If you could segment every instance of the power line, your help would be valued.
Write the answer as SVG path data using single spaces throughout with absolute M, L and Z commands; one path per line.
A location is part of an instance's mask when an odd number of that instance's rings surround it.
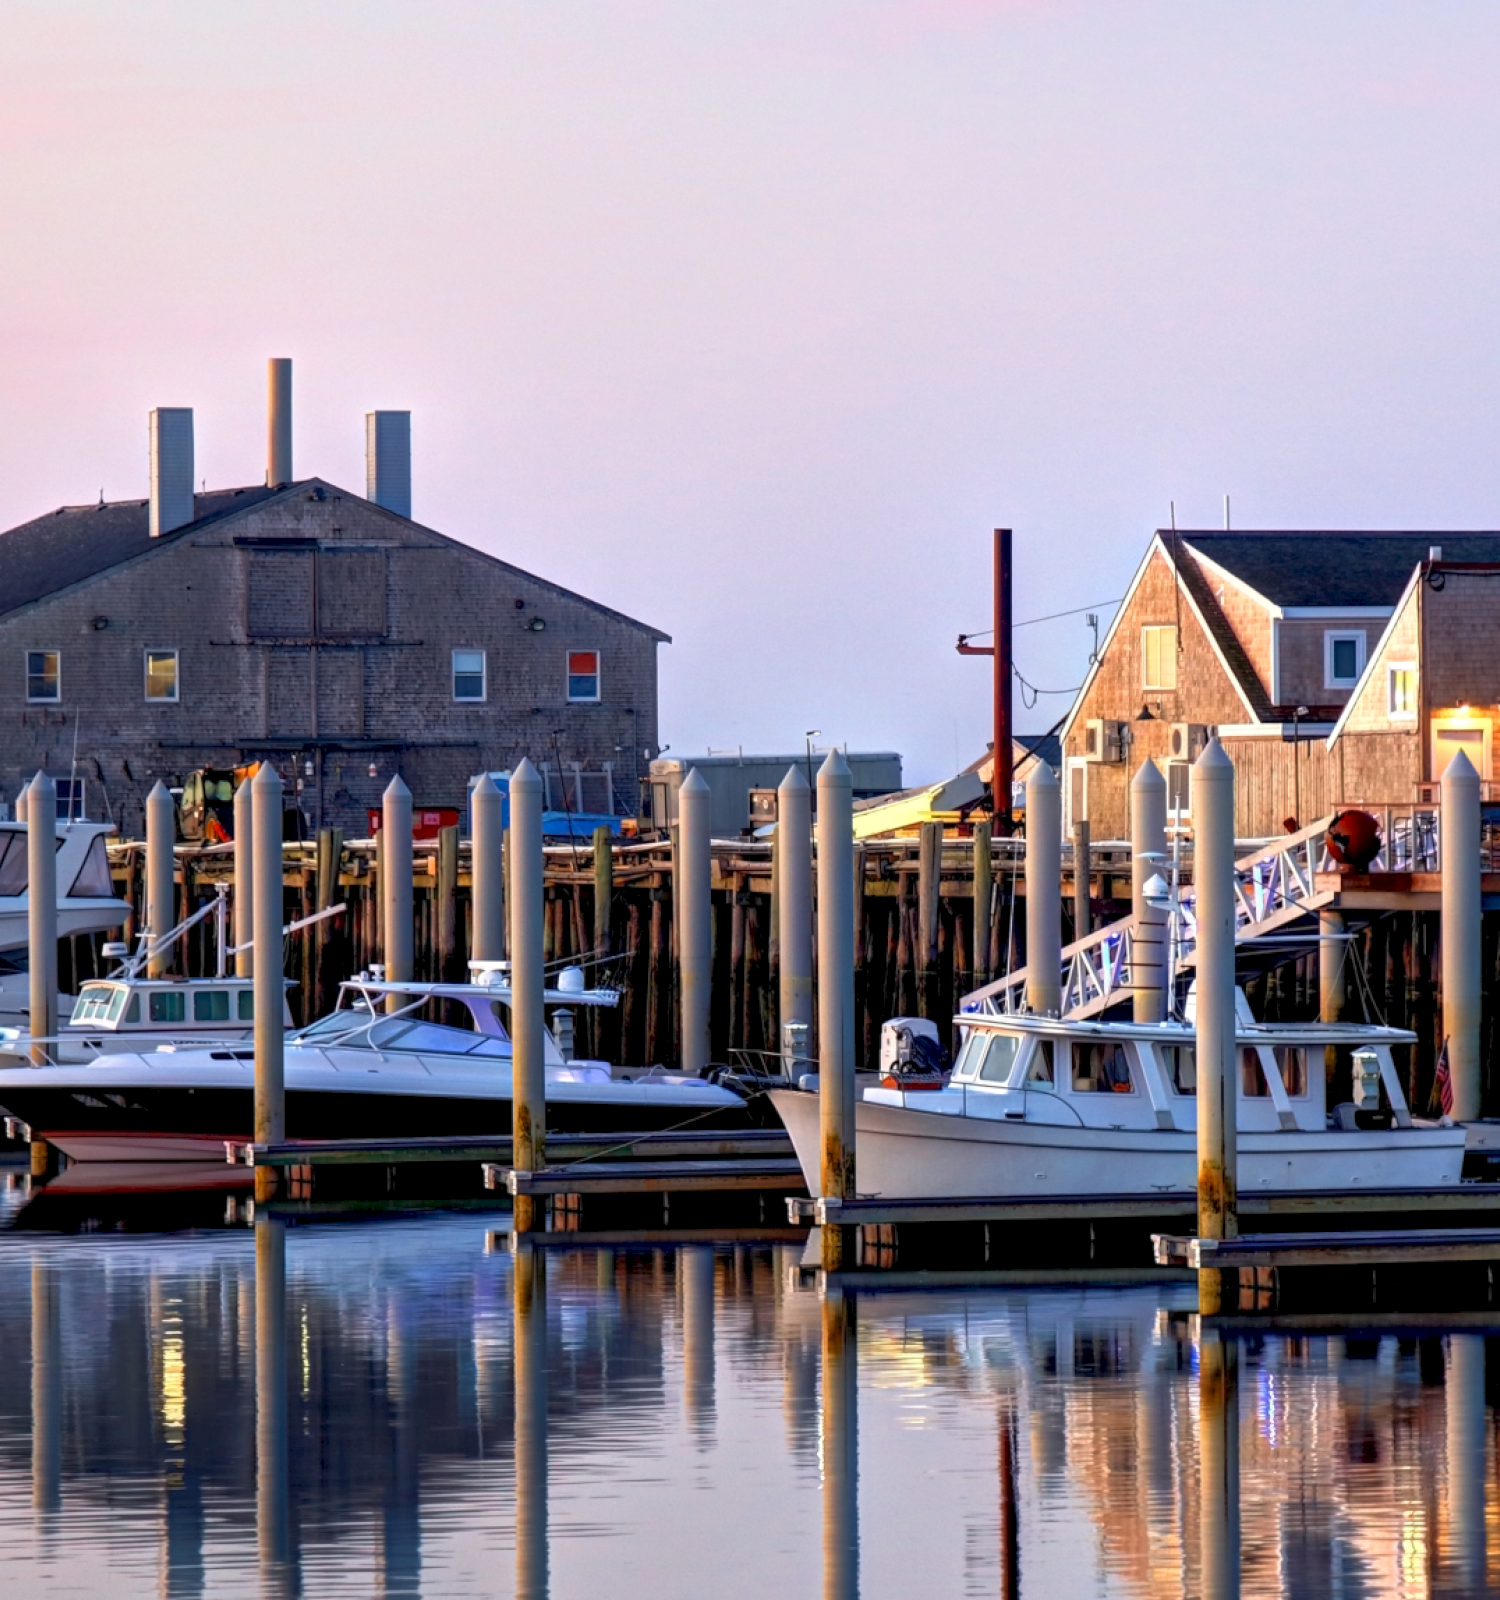
M 1051 620 L 1063 618 L 1097 609 L 1101 610 L 1118 604 L 1123 597 L 1117 597 L 1107 602 L 1096 602 L 1089 605 L 1018 622 L 1012 624 L 1013 629 L 1037 624 Z M 964 634 L 964 639 L 975 639 L 984 637 L 992 633 L 993 628 Z

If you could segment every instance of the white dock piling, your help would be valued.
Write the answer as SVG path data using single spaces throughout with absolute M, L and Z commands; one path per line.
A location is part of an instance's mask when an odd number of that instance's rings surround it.
M 510 825 L 511 875 L 509 905 L 512 994 L 511 1021 L 512 1045 L 513 1167 L 522 1172 L 539 1170 L 545 1162 L 544 952 L 544 869 L 541 778 L 529 759 L 523 758 L 512 774 L 510 785 Z M 544 1220 L 545 1202 L 524 1194 L 514 1198 L 513 1227 L 517 1233 L 530 1232 Z
M 495 961 L 504 959 L 504 796 L 487 772 L 477 781 L 470 798 L 472 835 L 473 957 L 478 960 Z
M 817 775 L 818 998 L 821 1159 L 820 1194 L 849 1200 L 855 1196 L 856 1120 L 854 978 L 852 777 L 843 755 L 836 749 L 829 754 Z M 837 1227 L 822 1228 L 823 1266 L 833 1271 L 842 1266 L 845 1230 Z
M 1031 1012 L 1057 1017 L 1061 1008 L 1061 788 L 1048 763 L 1038 759 L 1026 783 L 1025 844 L 1025 873 L 1027 898 L 1026 1003 Z
M 702 1440 L 711 1434 L 715 1415 L 715 1271 L 714 1250 L 711 1245 L 681 1246 L 678 1256 L 682 1285 L 682 1348 L 685 1416 L 692 1432 Z
M 1155 1023 L 1167 1018 L 1170 986 L 1167 917 L 1162 908 L 1148 903 L 1143 888 L 1152 877 L 1163 872 L 1166 843 L 1167 786 L 1154 761 L 1145 759 L 1131 783 L 1132 905 L 1135 927 L 1132 939 L 1133 1017 L 1137 1023 Z
M 253 780 L 246 780 L 236 789 L 233 802 L 234 942 L 236 946 L 235 970 L 238 977 L 252 977 L 254 972 L 253 956 L 254 927 L 253 802 Z
M 791 766 L 778 788 L 776 850 L 780 975 L 780 1024 L 784 1067 L 790 1076 L 795 1069 L 785 1045 L 787 1024 L 802 1026 L 804 1040 L 810 1035 L 813 1018 L 811 790 L 799 767 Z
M 283 783 L 271 763 L 262 763 L 253 781 L 254 943 L 258 953 L 254 973 L 254 1137 L 257 1144 L 281 1143 L 285 1138 L 284 1080 L 283 879 L 281 824 L 283 801 Z M 256 1169 L 256 1199 L 270 1199 L 275 1193 L 276 1169 L 264 1165 Z
M 680 1070 L 691 1075 L 703 1072 L 710 1060 L 710 1007 L 712 974 L 711 829 L 711 790 L 695 768 L 686 775 L 678 794 L 680 832 L 678 898 L 674 910 L 679 926 L 679 961 L 682 1045 Z
M 1198 1235 L 1203 1238 L 1221 1239 L 1237 1237 L 1236 990 L 1234 839 L 1234 767 L 1216 737 L 1212 738 L 1194 766 L 1191 782 L 1197 915 L 1196 1047 L 1198 1194 Z M 1204 1316 L 1222 1311 L 1223 1274 L 1214 1268 L 1199 1272 L 1199 1310 Z
M 28 821 L 28 793 L 29 785 L 23 783 L 18 791 L 14 811 L 14 820 L 24 823 Z
M 412 799 L 410 791 L 398 773 L 384 791 L 382 820 L 383 850 L 381 889 L 383 903 L 384 960 L 386 981 L 410 981 L 414 975 L 413 862 Z M 393 994 L 387 996 L 387 1009 L 394 1012 L 409 1003 L 410 997 Z
M 1441 941 L 1443 1032 L 1446 1037 L 1453 1096 L 1453 1120 L 1460 1122 L 1471 1121 L 1480 1115 L 1481 929 L 1480 777 L 1467 755 L 1459 750 L 1441 778 Z
M 39 770 L 27 793 L 28 861 L 29 1025 L 33 1038 L 50 1039 L 58 1032 L 56 812 L 56 789 L 52 780 Z M 29 1052 L 33 1065 L 47 1065 L 52 1046 L 33 1043 Z
M 145 890 L 146 894 L 146 923 L 149 935 L 147 977 L 158 978 L 166 976 L 172 964 L 172 949 L 160 943 L 177 923 L 175 900 L 174 864 L 175 807 L 171 794 L 159 779 L 149 793 L 145 805 L 146 852 Z

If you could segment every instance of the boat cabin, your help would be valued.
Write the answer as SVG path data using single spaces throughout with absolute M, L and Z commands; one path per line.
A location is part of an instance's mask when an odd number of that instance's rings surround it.
M 129 1032 L 157 1033 L 185 1029 L 194 1034 L 223 1032 L 240 1036 L 254 1026 L 254 984 L 252 978 L 177 979 L 122 976 L 89 981 L 82 986 L 70 1017 L 63 1023 L 64 1029 L 121 1034 Z M 290 1027 L 290 1015 L 284 1003 L 283 1020 Z
M 932 1091 L 873 1088 L 863 1091 L 866 1101 L 937 1113 L 1099 1128 L 1196 1130 L 1195 1025 L 1177 1020 L 1155 1024 L 1074 1022 L 1029 1015 L 987 1017 L 967 1015 L 960 1019 L 968 1030 L 946 1087 Z M 1357 1127 L 1355 1106 L 1326 1107 L 1325 1049 L 1331 1045 L 1372 1051 L 1379 1068 L 1380 1110 L 1357 1113 L 1408 1128 L 1412 1122 L 1391 1054 L 1393 1045 L 1413 1043 L 1414 1036 L 1403 1030 L 1360 1024 L 1257 1024 L 1240 1015 L 1236 1041 L 1237 1126 L 1240 1132 L 1324 1131 L 1330 1126 Z

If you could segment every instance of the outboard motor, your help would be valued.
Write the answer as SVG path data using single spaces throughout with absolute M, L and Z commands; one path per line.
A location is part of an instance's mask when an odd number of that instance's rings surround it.
M 909 1018 L 893 1018 L 884 1023 L 881 1034 L 880 1081 L 882 1087 L 904 1090 L 934 1090 L 943 1088 L 950 1059 L 941 1043 L 936 1025 L 927 1019 Z

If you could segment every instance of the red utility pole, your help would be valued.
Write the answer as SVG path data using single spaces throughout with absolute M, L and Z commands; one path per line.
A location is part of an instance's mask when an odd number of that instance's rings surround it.
M 1012 733 L 1012 529 L 994 530 L 994 567 L 993 576 L 994 626 L 992 647 L 973 646 L 966 635 L 960 635 L 957 647 L 959 654 L 991 656 L 993 661 L 993 748 L 992 797 L 995 828 L 1009 834 L 1012 824 L 1011 794 L 1013 774 Z

